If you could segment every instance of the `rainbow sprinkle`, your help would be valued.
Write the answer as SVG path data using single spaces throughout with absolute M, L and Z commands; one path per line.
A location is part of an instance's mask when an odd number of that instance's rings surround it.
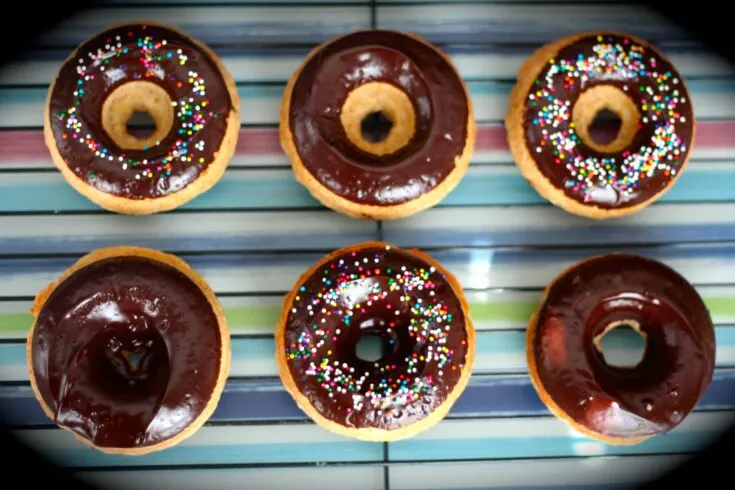
M 687 144 L 677 132 L 677 125 L 688 121 L 682 107 L 687 101 L 684 89 L 676 75 L 669 70 L 660 68 L 667 65 L 658 55 L 626 38 L 597 36 L 593 49 L 594 55 L 586 57 L 581 53 L 572 59 L 551 59 L 542 75 L 535 83 L 528 96 L 527 107 L 532 129 L 541 133 L 537 146 L 529 149 L 534 153 L 548 155 L 553 163 L 565 167 L 569 173 L 564 185 L 568 189 L 582 194 L 585 202 L 601 199 L 599 188 L 615 188 L 626 199 L 653 177 L 664 174 L 668 182 L 675 177 L 687 152 Z M 625 91 L 640 109 L 641 124 L 653 126 L 653 135 L 638 148 L 629 148 L 621 153 L 602 156 L 592 154 L 580 140 L 573 123 L 571 102 L 563 98 L 572 90 L 580 91 L 589 85 L 612 80 Z
M 196 154 L 204 151 L 204 140 L 194 141 L 210 119 L 218 116 L 205 108 L 211 103 L 206 97 L 206 81 L 195 71 L 189 70 L 186 79 L 175 81 L 178 88 L 189 87 L 189 95 L 172 101 L 178 121 L 178 134 L 169 148 L 159 148 L 160 142 L 156 142 L 156 147 L 144 148 L 145 158 L 133 158 L 120 149 L 105 147 L 96 136 L 89 131 L 78 116 L 79 110 L 88 94 L 85 90 L 86 83 L 98 77 L 105 77 L 112 83 L 125 79 L 130 67 L 126 67 L 123 61 L 128 62 L 132 58 L 145 68 L 144 75 L 138 79 L 163 80 L 169 76 L 159 64 L 161 60 L 175 58 L 182 67 L 189 61 L 182 49 L 170 45 L 166 39 L 157 40 L 149 36 L 136 36 L 132 31 L 125 35 L 117 35 L 113 38 L 106 38 L 104 46 L 79 58 L 76 69 L 78 76 L 73 106 L 55 114 L 66 130 L 62 136 L 65 140 L 71 139 L 96 156 L 119 164 L 123 170 L 135 169 L 134 179 L 170 178 L 173 161 L 202 164 L 207 162 Z
M 445 278 L 433 267 L 401 266 L 397 268 L 387 266 L 385 257 L 391 246 L 386 246 L 385 250 L 353 252 L 329 263 L 320 274 L 319 288 L 314 288 L 314 279 L 308 279 L 295 297 L 287 330 L 291 330 L 292 340 L 285 348 L 286 359 L 301 366 L 307 376 L 315 379 L 320 389 L 335 403 L 349 402 L 345 408 L 347 414 L 365 409 L 375 410 L 378 416 L 395 408 L 417 403 L 425 394 L 434 395 L 446 370 L 461 370 L 465 359 L 455 359 L 455 350 L 447 345 L 451 335 L 459 335 L 448 307 L 435 292 Z M 397 333 L 408 336 L 417 347 L 404 357 L 396 360 L 387 355 L 363 370 L 337 359 L 335 350 L 337 345 L 345 346 L 339 339 L 353 328 L 362 328 L 356 323 L 372 317 L 385 318 L 382 334 L 391 344 Z M 460 345 L 467 346 L 463 339 Z

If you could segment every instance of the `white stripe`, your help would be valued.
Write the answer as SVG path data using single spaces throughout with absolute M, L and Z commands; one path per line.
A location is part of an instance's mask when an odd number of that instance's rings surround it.
M 295 283 L 297 279 L 312 264 L 304 262 L 303 265 L 238 266 L 235 262 L 231 267 L 204 270 L 200 271 L 213 289 L 219 293 L 256 292 L 280 292 L 289 290 Z M 0 296 L 33 296 L 45 286 L 56 279 L 64 270 L 58 269 L 12 274 L 3 277 L 4 284 L 0 284 Z
M 572 265 L 575 261 L 571 259 L 555 260 L 548 262 L 535 262 L 530 264 L 516 263 L 502 265 L 493 263 L 493 253 L 484 251 L 471 251 L 469 262 L 444 264 L 457 277 L 463 287 L 474 289 L 531 287 L 536 288 L 544 287 L 565 268 Z M 304 264 L 288 265 L 257 265 L 239 266 L 236 261 L 230 267 L 199 270 L 217 293 L 267 292 L 277 292 L 290 290 L 300 275 L 312 264 L 305 259 Z M 724 258 L 712 258 L 682 259 L 669 259 L 664 261 L 693 283 L 718 284 L 731 284 L 735 273 L 735 261 Z M 32 296 L 63 272 L 55 269 L 33 272 L 18 273 L 5 276 L 0 284 L 0 296 Z
M 586 459 L 538 459 L 531 462 L 523 460 L 423 464 L 418 472 L 416 465 L 402 464 L 392 464 L 390 470 L 390 487 L 394 490 L 449 490 L 453 488 L 503 488 L 517 486 L 538 486 L 540 490 L 547 486 L 593 485 L 645 483 L 671 470 L 686 460 L 687 456 L 670 456 L 645 456 L 605 457 Z M 529 465 L 533 468 L 530 472 Z
M 552 417 L 529 417 L 525 418 L 499 418 L 475 420 L 445 419 L 414 438 L 432 444 L 436 444 L 443 440 L 472 439 L 485 439 L 489 440 L 501 438 L 539 438 L 544 437 L 565 438 L 589 441 L 587 437 L 578 432 L 559 419 Z M 690 434 L 716 434 L 728 426 L 733 420 L 735 412 L 693 412 L 670 432 Z
M 341 467 L 262 468 L 250 469 L 183 470 L 126 471 L 81 473 L 78 477 L 100 488 L 111 490 L 128 490 L 136 488 L 154 488 L 158 490 L 229 490 L 240 488 L 251 490 L 279 489 L 320 490 L 384 490 L 383 468 L 378 466 L 347 466 Z
M 566 268 L 575 264 L 574 260 L 557 260 L 547 263 L 539 262 L 531 264 L 494 264 L 492 250 L 489 255 L 484 251 L 478 251 L 475 259 L 471 258 L 474 252 L 470 252 L 470 260 L 459 264 L 446 264 L 447 268 L 457 277 L 463 287 L 475 289 L 480 289 L 510 287 L 544 287 Z M 693 283 L 720 284 L 731 284 L 735 275 L 735 262 L 727 258 L 713 258 L 681 259 L 668 259 L 664 261 Z
M 175 240 L 181 237 L 214 237 L 220 238 L 244 236 L 291 236 L 294 243 L 298 243 L 299 237 L 323 233 L 344 234 L 375 231 L 375 224 L 367 221 L 350 219 L 337 213 L 325 212 L 276 212 L 209 213 L 205 216 L 195 213 L 181 213 L 174 215 L 157 215 L 134 217 L 118 215 L 60 216 L 0 216 L 0 230 L 5 230 L 1 238 L 36 238 L 47 237 L 51 240 L 78 240 L 87 237 L 99 236 L 122 243 L 143 239 L 168 238 Z
M 261 356 L 244 359 L 233 359 L 231 363 L 230 372 L 230 376 L 237 377 L 251 377 L 278 376 L 278 370 L 275 362 L 275 358 L 271 351 L 271 355 L 266 355 L 263 352 Z
M 520 24 L 528 28 L 544 23 L 551 25 L 570 26 L 590 24 L 590 20 L 604 19 L 608 24 L 616 26 L 629 24 L 631 19 L 636 19 L 636 23 L 647 23 L 659 26 L 674 25 L 671 21 L 649 9 L 634 5 L 625 5 L 625 9 L 614 5 L 578 5 L 560 4 L 552 5 L 534 4 L 531 9 L 526 5 L 476 3 L 469 4 L 382 6 L 378 12 L 379 25 L 384 26 L 402 24 L 413 29 L 420 23 L 424 32 L 434 30 L 443 31 L 448 30 L 447 23 L 454 22 L 480 22 L 485 21 L 497 24 Z
M 388 221 L 383 224 L 384 231 L 437 231 L 454 230 L 466 232 L 489 233 L 495 231 L 520 230 L 571 229 L 585 229 L 590 227 L 589 220 L 580 218 L 553 207 L 523 206 L 515 206 L 510 208 L 482 207 L 462 209 L 462 221 L 457 220 L 457 211 L 450 208 L 434 208 L 402 220 Z M 597 229 L 637 226 L 672 225 L 711 225 L 735 223 L 735 203 L 711 204 L 674 204 L 658 203 L 639 212 L 614 221 L 606 221 L 596 224 Z

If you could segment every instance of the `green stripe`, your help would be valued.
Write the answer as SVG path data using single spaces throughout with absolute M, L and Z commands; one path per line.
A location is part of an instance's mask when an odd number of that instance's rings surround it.
M 703 298 L 705 303 L 710 311 L 710 314 L 714 317 L 726 317 L 731 318 L 735 317 L 735 297 L 713 297 L 709 298 Z
M 239 308 L 231 308 L 225 309 L 225 315 L 231 332 L 239 334 L 246 334 L 250 333 L 254 330 L 272 332 L 279 318 L 281 311 L 279 306 L 272 305 L 270 306 L 255 306 Z
M 533 300 L 527 300 L 523 301 L 494 301 L 478 303 L 470 303 L 470 311 L 473 323 L 479 324 L 489 324 L 494 322 L 513 323 L 523 324 L 527 323 L 533 313 L 538 306 L 538 302 Z
M 477 326 L 487 326 L 496 323 L 525 325 L 533 314 L 538 304 L 532 300 L 521 300 L 517 301 L 492 301 L 471 303 L 470 308 L 473 321 Z M 231 333 L 248 335 L 249 333 L 272 332 L 279 319 L 281 308 L 275 305 L 224 309 Z M 0 336 L 7 338 L 12 337 L 23 338 L 34 321 L 30 313 L 5 313 L 0 315 Z M 703 299 L 714 318 L 735 318 L 735 297 L 711 297 Z
M 26 336 L 33 322 L 33 316 L 29 313 L 7 313 L 3 314 L 0 314 L 0 337 L 22 337 Z

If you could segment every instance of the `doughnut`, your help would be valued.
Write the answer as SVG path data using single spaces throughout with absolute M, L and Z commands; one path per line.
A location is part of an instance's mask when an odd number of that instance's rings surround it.
M 638 212 L 658 199 L 671 188 L 685 169 L 695 137 L 695 121 L 691 99 L 683 79 L 669 60 L 654 47 L 642 40 L 626 34 L 602 32 L 576 34 L 548 44 L 532 54 L 520 68 L 517 82 L 512 91 L 505 123 L 510 150 L 522 174 L 542 198 L 572 214 L 595 219 L 615 218 Z M 621 122 L 616 136 L 603 139 L 596 132 L 596 123 L 606 111 L 613 113 Z
M 415 250 L 402 250 L 381 242 L 366 242 L 338 250 L 324 257 L 303 274 L 285 299 L 283 311 L 276 330 L 276 360 L 283 383 L 300 408 L 323 428 L 338 434 L 363 440 L 386 441 L 407 438 L 430 427 L 444 417 L 466 386 L 473 365 L 475 333 L 461 286 L 442 266 L 427 255 Z M 358 352 L 358 343 L 364 335 L 378 336 L 382 345 L 381 354 L 373 360 Z
M 708 309 L 695 289 L 676 271 L 655 260 L 631 254 L 614 253 L 592 257 L 570 267 L 553 280 L 544 293 L 539 307 L 531 319 L 527 333 L 526 355 L 532 382 L 541 399 L 553 414 L 584 435 L 609 444 L 632 445 L 668 431 L 676 426 L 689 414 L 711 382 L 715 359 L 715 335 Z M 643 355 L 636 365 L 615 365 L 606 361 L 600 340 L 611 330 L 626 326 L 636 331 L 646 340 Z
M 240 126 L 238 93 L 233 79 L 213 52 L 203 44 L 171 26 L 148 23 L 113 26 L 89 39 L 76 48 L 63 64 L 48 90 L 44 119 L 44 139 L 54 163 L 69 184 L 88 199 L 106 210 L 122 214 L 149 214 L 171 210 L 191 200 L 212 187 L 222 176 L 235 148 Z M 147 113 L 156 125 L 150 135 L 131 134 L 127 126 L 136 113 Z
M 437 204 L 457 185 L 468 167 L 475 140 L 475 125 L 468 91 L 449 59 L 437 49 L 418 37 L 391 31 L 370 30 L 354 32 L 315 47 L 287 83 L 282 102 L 279 131 L 281 146 L 291 162 L 297 180 L 322 204 L 336 211 L 356 218 L 386 220 L 407 216 Z
M 196 432 L 212 414 L 218 402 L 228 374 L 231 359 L 229 333 L 221 305 L 205 281 L 181 259 L 155 250 L 132 247 L 111 247 L 96 250 L 82 258 L 36 296 L 32 311 L 34 322 L 27 340 L 27 358 L 32 389 L 44 412 L 56 425 L 70 432 L 83 443 L 105 453 L 136 455 L 160 450 L 174 445 Z

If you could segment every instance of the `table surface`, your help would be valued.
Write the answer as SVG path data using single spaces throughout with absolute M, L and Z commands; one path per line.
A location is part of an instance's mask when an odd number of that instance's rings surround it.
M 413 489 L 539 488 L 614 488 L 646 481 L 704 447 L 732 419 L 735 403 L 735 137 L 735 69 L 687 33 L 653 11 L 607 3 L 496 1 L 485 2 L 324 0 L 257 3 L 248 1 L 110 0 L 107 5 L 76 16 L 51 31 L 20 62 L 0 68 L 0 418 L 52 459 L 109 488 L 210 489 L 226 488 Z M 34 294 L 87 251 L 112 244 L 136 244 L 178 253 L 202 273 L 221 297 L 232 332 L 232 373 L 216 413 L 204 428 L 177 447 L 142 457 L 109 456 L 84 447 L 44 417 L 29 388 L 23 343 L 32 319 L 28 312 Z M 389 444 L 362 442 L 331 434 L 307 420 L 284 391 L 276 374 L 272 336 L 282 295 L 311 263 L 334 248 L 374 238 L 426 250 L 458 276 L 467 293 L 478 330 L 476 363 L 469 387 L 445 420 L 413 439 Z M 419 33 L 449 52 L 469 85 L 479 123 L 477 149 L 465 179 L 439 206 L 410 218 L 380 223 L 354 220 L 325 209 L 296 182 L 277 141 L 278 110 L 284 83 L 311 47 L 335 35 L 373 26 Z M 112 23 L 145 19 L 173 23 L 212 46 L 236 78 L 242 103 L 242 128 L 236 154 L 218 186 L 175 212 L 147 217 L 126 217 L 103 212 L 68 186 L 53 166 L 42 140 L 42 113 L 47 87 L 60 63 L 78 42 Z M 637 252 L 666 262 L 694 283 L 707 303 L 717 325 L 717 367 L 713 383 L 693 413 L 677 429 L 635 447 L 612 447 L 584 438 L 550 415 L 531 387 L 524 358 L 524 328 L 544 286 L 566 266 L 585 257 L 612 250 Z M 572 216 L 543 202 L 520 175 L 507 148 L 502 121 L 519 64 L 540 44 L 580 30 L 619 29 L 654 41 L 674 62 L 688 82 L 698 119 L 698 140 L 688 169 L 666 197 L 639 214 L 614 221 L 594 222 Z M 621 339 L 612 349 L 629 355 L 634 347 Z

